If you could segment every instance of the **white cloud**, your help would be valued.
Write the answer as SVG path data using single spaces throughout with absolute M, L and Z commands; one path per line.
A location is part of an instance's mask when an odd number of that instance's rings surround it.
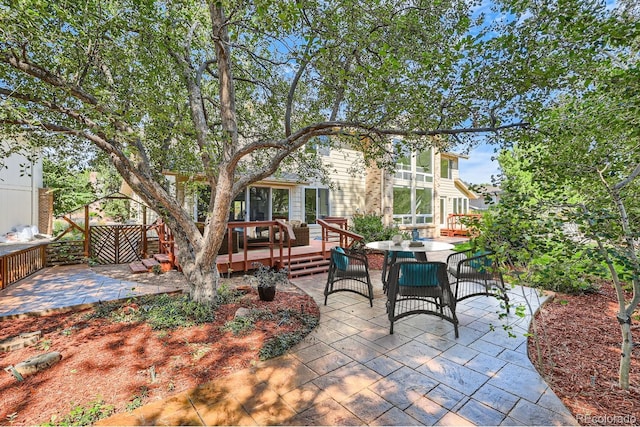
M 460 178 L 467 183 L 475 184 L 492 183 L 491 176 L 499 174 L 499 165 L 497 161 L 492 159 L 496 154 L 493 147 L 488 145 L 480 145 L 469 152 L 469 159 L 459 159 L 459 170 Z

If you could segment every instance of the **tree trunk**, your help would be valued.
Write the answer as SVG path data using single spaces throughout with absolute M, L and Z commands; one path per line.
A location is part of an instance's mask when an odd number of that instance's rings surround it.
M 219 281 L 220 275 L 217 269 L 216 262 L 217 253 L 222 241 L 223 237 L 220 233 L 209 233 L 216 238 L 206 239 L 202 241 L 202 247 L 198 248 L 188 240 L 180 228 L 177 225 L 175 230 L 172 230 L 176 246 L 176 255 L 183 272 L 189 284 L 189 292 L 190 298 L 197 302 L 204 304 L 214 304 L 217 296 L 217 286 Z
M 619 375 L 619 386 L 624 390 L 629 390 L 629 378 L 631 363 L 631 358 L 633 346 L 633 341 L 631 331 L 631 318 L 627 316 L 626 322 L 621 323 L 622 340 L 621 349 L 621 357 Z
M 202 304 L 211 304 L 215 303 L 217 295 L 216 291 L 220 276 L 215 263 L 207 265 L 198 265 L 194 262 L 192 266 L 188 269 L 189 273 L 184 272 L 189 284 L 189 294 L 191 299 Z

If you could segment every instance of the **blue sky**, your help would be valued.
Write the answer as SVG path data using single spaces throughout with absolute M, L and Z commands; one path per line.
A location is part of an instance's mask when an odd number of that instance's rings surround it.
M 497 160 L 492 161 L 492 157 L 496 155 L 494 152 L 494 147 L 484 144 L 480 145 L 469 152 L 469 159 L 460 158 L 459 163 L 459 170 L 460 178 L 467 183 L 476 184 L 491 183 L 491 176 L 499 174 L 499 165 Z
M 495 147 L 481 143 L 479 146 L 470 151 L 468 159 L 459 159 L 459 170 L 460 178 L 467 183 L 476 184 L 491 183 L 491 176 L 499 174 L 499 163 L 491 158 L 497 154 L 493 152 Z M 482 13 L 486 14 L 490 19 L 496 20 L 505 18 L 505 16 L 496 14 L 492 9 L 492 0 L 481 0 L 472 8 L 475 17 Z M 616 5 L 616 0 L 605 0 L 608 9 L 613 9 Z

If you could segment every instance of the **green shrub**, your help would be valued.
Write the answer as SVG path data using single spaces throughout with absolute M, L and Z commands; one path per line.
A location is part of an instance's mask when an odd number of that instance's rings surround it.
M 255 328 L 255 322 L 253 317 L 249 316 L 238 316 L 231 320 L 226 322 L 222 329 L 223 331 L 227 331 L 232 332 L 234 336 L 240 336 L 246 334 Z
M 382 216 L 370 213 L 368 214 L 355 214 L 353 217 L 353 224 L 352 231 L 363 236 L 366 242 L 390 240 L 393 235 L 399 234 L 403 234 L 405 238 L 409 238 L 407 233 L 402 233 L 395 227 L 387 227 L 383 225 Z
M 152 304 L 144 305 L 145 317 L 146 322 L 154 329 L 172 329 L 180 327 L 187 327 L 199 324 L 210 322 L 214 320 L 215 314 L 213 306 L 205 305 L 192 300 L 186 295 L 177 297 L 166 294 L 161 294 L 152 300 Z
M 263 345 L 259 352 L 259 356 L 260 360 L 265 360 L 279 356 L 283 354 L 290 348 L 299 342 L 310 332 L 317 326 L 319 321 L 318 317 L 305 313 L 293 310 L 279 310 L 276 315 L 281 319 L 279 324 L 281 324 L 299 319 L 304 328 L 297 332 L 286 333 L 278 335 L 266 341 Z
M 242 296 L 243 294 L 237 290 L 230 287 L 227 284 L 223 283 L 217 287 L 217 296 L 216 305 L 222 305 L 229 304 L 237 302 Z

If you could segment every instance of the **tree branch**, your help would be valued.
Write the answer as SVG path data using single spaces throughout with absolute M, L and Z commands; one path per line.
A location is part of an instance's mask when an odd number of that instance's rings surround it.
M 15 55 L 3 51 L 0 55 L 0 61 L 6 63 L 12 67 L 51 85 L 62 89 L 71 95 L 84 103 L 93 106 L 99 112 L 108 116 L 112 124 L 119 130 L 134 133 L 130 125 L 114 118 L 119 115 L 105 106 L 100 104 L 97 98 L 83 90 L 81 87 L 69 83 L 65 80 L 51 72 L 25 59 L 26 57 L 26 52 L 23 53 L 24 58 L 22 60 Z
M 304 58 L 292 81 L 288 91 L 286 103 L 285 122 L 285 136 L 291 136 L 291 117 L 293 106 L 293 102 L 295 94 L 299 81 L 303 74 L 308 64 L 309 64 L 308 55 L 312 43 L 311 39 L 305 49 Z

